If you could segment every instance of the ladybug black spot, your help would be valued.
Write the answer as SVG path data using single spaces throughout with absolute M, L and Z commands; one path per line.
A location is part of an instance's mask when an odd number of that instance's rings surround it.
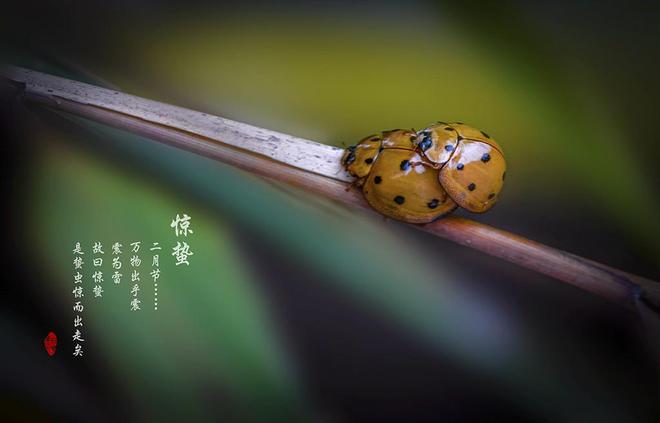
M 446 144 L 448 145 L 444 145 L 446 146 L 444 147 L 446 151 L 450 152 L 454 150 L 454 149 L 453 145 L 449 144 Z
M 454 129 L 450 127 L 445 127 L 444 130 L 449 131 L 454 131 Z
M 428 150 L 431 146 L 432 145 L 432 141 L 430 137 L 426 137 L 417 145 L 424 151 Z
M 480 131 L 485 137 L 490 139 L 490 136 L 486 133 L 484 131 Z
M 491 158 L 489 154 L 488 153 L 484 153 L 481 158 L 481 161 L 485 163 L 489 161 Z
M 410 167 L 411 166 L 409 161 L 407 160 L 403 160 L 400 165 L 401 170 L 405 171 L 409 169 Z
M 400 205 L 401 205 L 405 202 L 405 198 L 403 196 L 399 195 L 394 198 L 394 202 Z
M 379 184 L 383 181 L 382 180 L 381 176 L 375 176 L 374 181 L 375 184 Z
M 476 188 L 476 184 L 474 183 L 470 183 L 467 188 L 468 188 L 469 191 L 474 191 Z
M 370 164 L 373 162 L 373 158 L 367 158 L 366 160 L 365 158 L 365 163 Z
M 439 200 L 437 199 L 433 199 L 426 205 L 430 208 L 433 209 L 437 207 L 439 203 Z
M 456 170 L 460 170 L 459 171 L 464 169 L 464 164 L 460 163 L 459 163 L 456 168 L 458 169 Z
M 491 193 L 490 195 L 489 193 L 488 199 L 491 199 L 495 197 L 495 193 Z

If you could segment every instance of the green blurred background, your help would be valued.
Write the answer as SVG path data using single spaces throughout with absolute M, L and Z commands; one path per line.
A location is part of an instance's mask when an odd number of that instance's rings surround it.
M 660 418 L 658 378 L 636 315 L 553 280 L 370 214 L 362 213 L 158 143 L 19 101 L 11 93 L 3 99 L 4 128 L 9 131 L 5 153 L 7 293 L 3 310 L 3 413 L 30 419 L 119 420 L 340 421 L 426 419 L 461 421 L 498 417 L 504 420 L 652 421 Z M 660 13 L 646 3 L 614 2 L 497 3 L 425 2 L 201 2 L 60 2 L 16 5 L 1 17 L 3 61 L 203 111 L 341 147 L 379 130 L 402 127 L 420 128 L 435 120 L 460 120 L 487 131 L 503 145 L 509 168 L 502 201 L 491 212 L 472 218 L 570 252 L 656 280 L 660 279 L 659 148 L 657 128 Z M 192 215 L 191 266 L 182 268 L 169 257 L 162 266 L 158 311 L 129 312 L 129 283 L 115 285 L 106 277 L 104 299 L 85 298 L 85 358 L 72 359 L 72 247 L 78 240 L 88 252 L 95 241 L 103 242 L 107 256 L 113 242 L 173 245 L 177 240 L 168 224 L 178 212 Z M 42 340 L 51 329 L 60 337 L 59 351 L 52 359 L 43 352 Z M 151 301 L 150 283 L 145 283 L 143 301 Z

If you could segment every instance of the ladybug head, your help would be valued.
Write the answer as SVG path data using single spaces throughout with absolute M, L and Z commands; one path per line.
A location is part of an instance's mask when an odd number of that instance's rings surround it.
M 416 146 L 423 155 L 431 162 L 437 165 L 440 165 L 448 161 L 460 138 L 455 129 L 451 126 L 442 122 L 438 122 L 431 125 L 419 132 L 417 137 Z

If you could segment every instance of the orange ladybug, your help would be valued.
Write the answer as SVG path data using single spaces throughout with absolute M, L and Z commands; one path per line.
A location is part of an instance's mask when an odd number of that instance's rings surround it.
M 459 206 L 476 213 L 481 213 L 490 209 L 497 201 L 503 186 L 506 169 L 506 164 L 502 150 L 499 144 L 486 133 L 459 122 L 450 123 L 438 122 L 419 132 L 415 143 L 417 148 L 433 167 L 439 170 L 439 182 L 449 195 Z

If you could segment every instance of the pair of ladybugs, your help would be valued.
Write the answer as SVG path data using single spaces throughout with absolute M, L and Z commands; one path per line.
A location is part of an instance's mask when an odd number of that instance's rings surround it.
M 484 212 L 491 208 L 497 200 L 504 181 L 506 166 L 501 147 L 486 133 L 459 122 L 451 123 L 438 122 L 419 132 L 397 129 L 366 137 L 356 145 L 349 147 L 341 161 L 349 173 L 356 178 L 355 185 L 362 188 L 363 194 L 370 205 L 382 214 L 400 220 L 413 223 L 428 223 L 453 211 L 459 206 L 476 213 Z

